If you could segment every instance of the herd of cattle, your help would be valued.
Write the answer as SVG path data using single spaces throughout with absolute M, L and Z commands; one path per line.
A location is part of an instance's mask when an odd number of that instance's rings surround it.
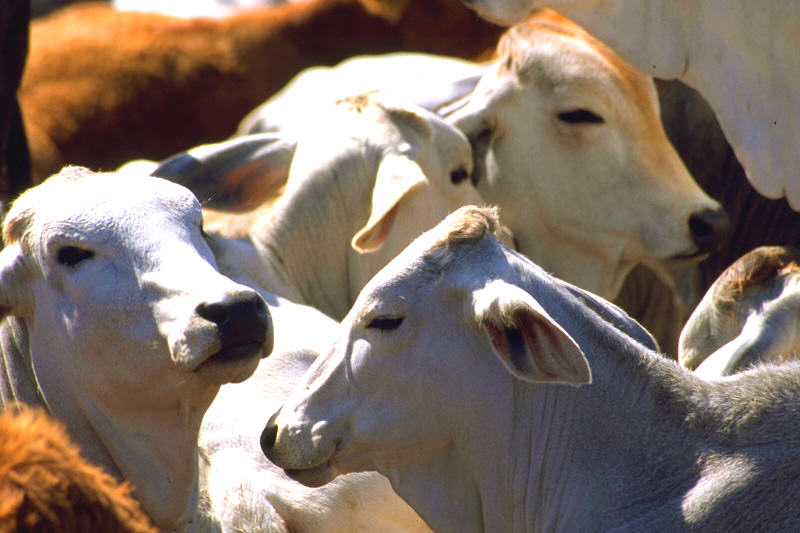
M 620 1 L 602 4 L 599 17 L 588 2 L 548 1 L 598 33 L 614 50 L 571 21 L 531 0 L 463 0 L 487 19 L 509 24 L 490 57 L 479 61 L 409 51 L 345 58 L 350 43 L 299 75 L 240 119 L 234 135 L 207 139 L 157 161 L 144 149 L 110 172 L 70 164 L 13 200 L 3 222 L 0 258 L 1 448 L 0 493 L 0 527 L 61 530 L 280 532 L 797 530 L 800 466 L 792 451 L 800 440 L 800 366 L 795 362 L 800 329 L 800 252 L 790 247 L 759 247 L 731 264 L 713 283 L 704 283 L 697 264 L 726 245 L 748 209 L 729 213 L 698 184 L 670 139 L 670 98 L 688 93 L 647 76 L 680 77 L 701 91 L 758 189 L 797 204 L 797 182 L 785 175 L 786 150 L 770 141 L 794 113 L 794 100 L 774 132 L 759 130 L 773 105 L 748 107 L 750 130 L 733 120 L 731 106 L 755 87 L 746 83 L 731 96 L 703 74 L 749 78 L 751 63 L 728 72 L 715 44 L 673 33 L 704 30 L 680 17 L 700 15 Z M 32 134 L 34 169 L 73 163 L 54 131 L 77 142 L 85 134 L 76 122 Z M 414 2 L 329 0 L 330 6 L 360 6 L 392 26 Z M 286 7 L 301 27 L 326 2 L 312 0 Z M 222 91 L 193 102 L 210 115 L 226 115 Z M 225 28 L 254 19 L 276 6 L 220 19 Z M 800 10 L 770 11 L 779 34 Z M 766 96 L 793 94 L 776 74 Z M 221 31 L 216 22 L 191 21 L 185 30 Z M 124 100 L 116 87 L 92 112 Z M 619 35 L 608 28 L 623 20 L 639 30 Z M 71 13 L 108 13 L 109 7 L 87 5 Z M 724 65 L 700 73 L 711 56 Z M 142 29 L 167 18 L 145 15 Z M 707 105 L 687 97 L 675 106 Z

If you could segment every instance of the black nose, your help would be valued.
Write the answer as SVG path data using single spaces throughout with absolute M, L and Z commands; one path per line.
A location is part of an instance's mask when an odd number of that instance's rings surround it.
M 250 344 L 263 344 L 267 339 L 271 325 L 269 314 L 263 299 L 254 291 L 244 291 L 219 302 L 202 303 L 197 306 L 196 311 L 199 316 L 217 325 L 223 347 Z
M 691 235 L 693 242 L 697 245 L 699 253 L 707 253 L 713 251 L 728 240 L 731 230 L 729 217 L 724 209 L 713 210 L 711 209 L 706 209 L 691 215 L 688 222 Z
M 262 432 L 260 439 L 260 445 L 263 452 L 267 456 L 274 446 L 277 438 L 278 428 L 274 421 L 277 418 L 279 411 L 271 416 Z

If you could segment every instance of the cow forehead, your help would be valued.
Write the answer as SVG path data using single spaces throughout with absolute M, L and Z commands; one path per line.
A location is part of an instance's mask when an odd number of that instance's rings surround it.
M 518 27 L 504 36 L 500 46 L 500 65 L 508 65 L 524 77 L 531 76 L 538 85 L 545 84 L 551 88 L 567 86 L 597 90 L 600 83 L 609 94 L 615 93 L 624 95 L 625 101 L 641 111 L 651 120 L 657 120 L 657 116 L 649 111 L 657 109 L 657 97 L 654 86 L 651 82 L 618 56 L 608 47 L 566 19 L 559 17 L 553 21 L 537 18 L 528 23 L 528 27 Z M 501 73 L 507 69 L 501 68 Z
M 57 180 L 46 182 L 20 197 L 13 205 L 6 220 L 6 238 L 21 237 L 20 233 L 39 235 L 44 242 L 56 235 L 92 241 L 102 241 L 124 234 L 134 234 L 143 239 L 150 239 L 157 235 L 162 235 L 171 229 L 199 223 L 202 217 L 198 200 L 186 189 L 162 179 L 147 176 L 137 177 L 90 174 L 75 180 Z
M 372 313 L 383 313 L 402 312 L 433 294 L 437 287 L 445 287 L 449 290 L 468 289 L 480 286 L 488 276 L 498 276 L 501 272 L 512 273 L 508 269 L 514 261 L 514 253 L 505 249 L 497 238 L 486 238 L 476 242 L 450 247 L 431 246 L 431 241 L 424 238 L 431 236 L 430 232 L 413 243 L 381 270 L 365 287 L 353 308 L 357 310 L 357 315 L 363 317 Z

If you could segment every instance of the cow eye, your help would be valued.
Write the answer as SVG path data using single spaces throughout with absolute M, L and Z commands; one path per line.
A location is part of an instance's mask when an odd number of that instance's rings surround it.
M 367 329 L 377 329 L 383 331 L 391 331 L 397 329 L 401 325 L 404 320 L 404 317 L 377 317 L 368 323 L 366 326 Z
M 577 109 L 574 110 L 563 112 L 557 114 L 558 119 L 566 123 L 573 124 L 583 124 L 587 123 L 596 124 L 601 124 L 605 122 L 602 117 L 586 109 Z
M 453 184 L 458 184 L 465 180 L 469 178 L 469 174 L 465 168 L 461 167 L 452 171 L 450 174 L 450 179 Z
M 59 249 L 57 253 L 57 259 L 59 263 L 70 267 L 74 267 L 84 260 L 90 259 L 96 254 L 92 251 L 74 246 L 64 246 Z

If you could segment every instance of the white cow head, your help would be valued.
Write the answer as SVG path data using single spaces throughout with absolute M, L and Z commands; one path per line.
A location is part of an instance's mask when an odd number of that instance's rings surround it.
M 328 482 L 339 474 L 352 471 L 421 466 L 427 455 L 454 452 L 470 443 L 469 430 L 459 426 L 467 412 L 476 432 L 482 430 L 480 421 L 497 418 L 486 411 L 510 398 L 515 380 L 578 385 L 592 382 L 589 365 L 575 341 L 519 283 L 525 274 L 514 269 L 513 261 L 523 261 L 489 235 L 498 223 L 489 208 L 462 208 L 412 244 L 369 283 L 340 327 L 341 333 L 328 354 L 318 359 L 285 405 L 270 420 L 262 435 L 262 448 L 268 457 L 298 481 L 312 486 Z
M 309 278 L 324 285 L 327 292 L 341 291 L 323 303 L 318 289 L 301 289 L 302 300 L 335 317 L 344 316 L 363 285 L 382 267 L 417 236 L 433 226 L 459 206 L 484 202 L 468 180 L 473 165 L 470 144 L 462 133 L 435 115 L 417 106 L 381 93 L 375 92 L 345 99 L 320 120 L 318 129 L 299 140 L 286 189 L 265 226 L 255 228 L 250 232 L 254 241 L 289 233 L 286 245 L 272 241 L 270 247 L 280 246 L 283 257 L 304 252 L 306 259 L 291 258 L 296 286 L 303 286 Z M 319 274 L 302 276 L 301 269 L 307 270 L 316 266 L 320 268 Z M 303 246 L 314 249 L 297 252 Z M 349 243 L 351 249 L 342 255 Z M 304 225 L 306 234 L 299 233 Z
M 719 276 L 695 309 L 681 332 L 679 343 L 679 360 L 682 365 L 708 377 L 731 374 L 757 362 L 776 362 L 796 358 L 800 352 L 798 333 L 800 333 L 800 251 L 792 247 L 765 246 L 757 248 L 738 259 Z
M 28 366 L 32 369 L 45 406 L 64 422 L 90 458 L 135 483 L 137 497 L 160 527 L 177 524 L 189 506 L 191 482 L 162 472 L 176 461 L 194 473 L 197 462 L 191 453 L 185 458 L 174 456 L 186 439 L 195 443 L 201 417 L 222 383 L 244 381 L 272 348 L 271 318 L 259 294 L 220 274 L 202 232 L 200 204 L 185 188 L 161 179 L 144 176 L 94 174 L 86 169 L 71 167 L 22 195 L 13 205 L 4 223 L 5 248 L 0 255 L 0 308 L 4 317 L 18 317 L 27 330 L 30 350 Z M 184 489 L 177 498 L 172 491 Z
M 476 160 L 473 180 L 484 199 L 503 208 L 503 219 L 517 238 L 519 250 L 559 277 L 607 298 L 615 297 L 627 272 L 640 261 L 656 269 L 702 259 L 728 231 L 727 215 L 697 186 L 668 140 L 660 122 L 658 102 L 653 83 L 618 58 L 610 49 L 565 19 L 552 12 L 543 12 L 508 30 L 498 46 L 498 58 L 479 83 L 465 105 L 447 118 L 470 137 Z

